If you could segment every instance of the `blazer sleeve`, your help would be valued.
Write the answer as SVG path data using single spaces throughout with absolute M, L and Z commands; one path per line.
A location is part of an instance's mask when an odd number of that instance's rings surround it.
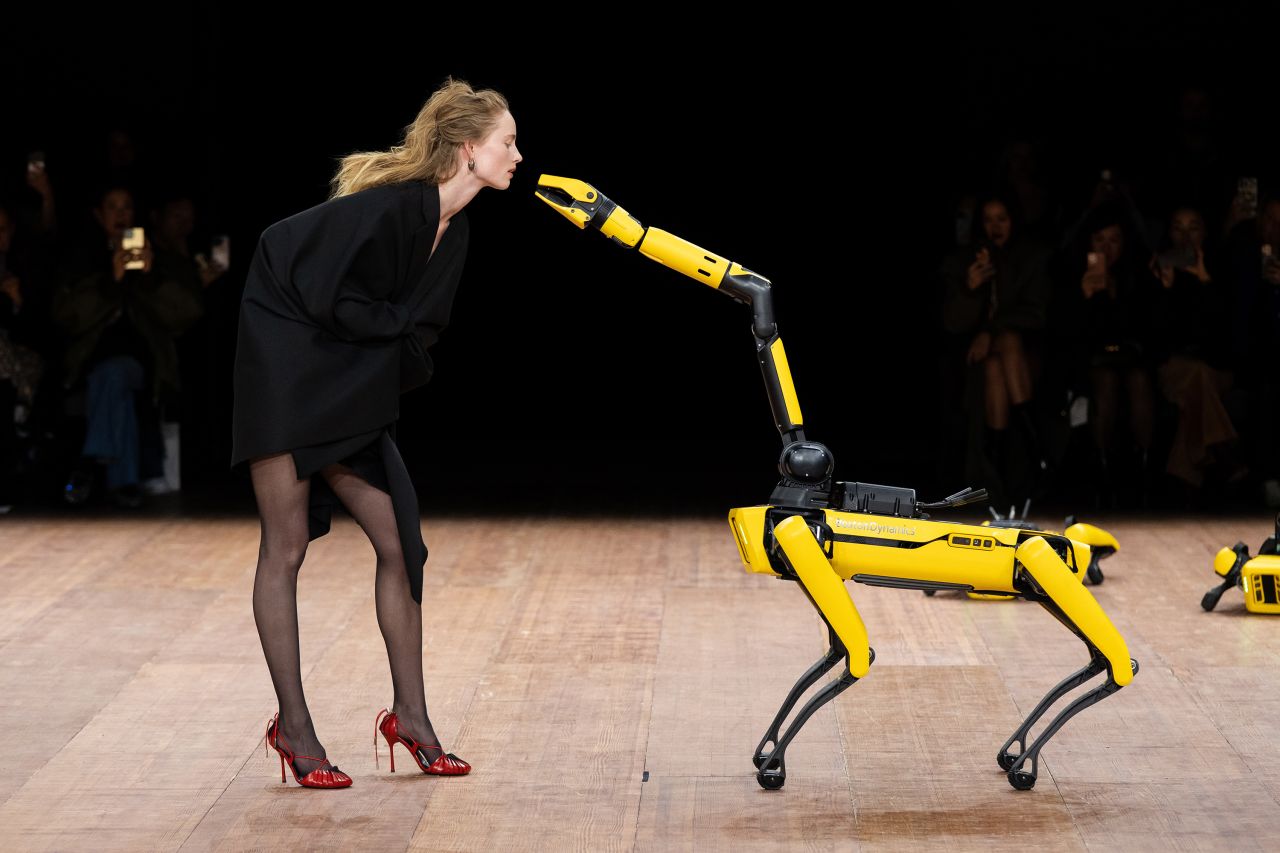
M 310 320 L 338 339 L 350 342 L 383 342 L 397 339 L 413 331 L 413 317 L 407 307 L 391 300 L 410 247 L 410 237 L 395 207 L 374 208 L 367 204 L 334 205 L 312 220 L 284 221 L 288 226 L 286 236 L 290 261 L 289 278 Z

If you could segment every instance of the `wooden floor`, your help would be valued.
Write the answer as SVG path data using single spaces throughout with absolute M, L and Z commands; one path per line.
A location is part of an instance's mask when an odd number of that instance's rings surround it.
M 427 696 L 444 744 L 476 767 L 466 779 L 431 778 L 373 763 L 373 717 L 392 697 L 372 600 L 372 550 L 353 521 L 339 514 L 329 535 L 312 543 L 302 575 L 300 611 L 306 692 L 329 757 L 356 780 L 347 791 L 313 791 L 279 783 L 279 759 L 262 751 L 263 728 L 276 707 L 249 606 L 259 531 L 255 517 L 11 519 L 0 522 L 0 849 L 9 850 L 928 850 L 1275 850 L 1280 811 L 1280 618 L 1246 614 L 1238 591 L 1228 592 L 1215 614 L 1200 611 L 1216 549 L 1243 539 L 1254 550 L 1270 530 L 1267 518 L 1113 522 L 1121 547 L 1096 593 L 1142 666 L 1133 684 L 1070 722 L 1045 751 L 1034 791 L 1014 792 L 993 760 L 1001 743 L 1045 691 L 1086 659 L 1081 644 L 1038 606 L 850 585 L 878 656 L 868 676 L 813 717 L 789 753 L 785 789 L 767 793 L 756 784 L 750 754 L 790 684 L 825 649 L 822 627 L 794 585 L 743 571 L 724 517 L 669 520 L 580 518 L 426 519 Z

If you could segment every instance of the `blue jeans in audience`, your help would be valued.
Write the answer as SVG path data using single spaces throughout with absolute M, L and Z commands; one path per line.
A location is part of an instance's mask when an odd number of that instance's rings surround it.
M 135 394 L 144 387 L 144 369 L 136 358 L 122 355 L 107 358 L 95 365 L 87 375 L 87 427 L 85 441 L 81 452 L 83 456 L 100 460 L 107 464 L 107 488 L 113 490 L 139 482 L 140 453 L 139 430 Z

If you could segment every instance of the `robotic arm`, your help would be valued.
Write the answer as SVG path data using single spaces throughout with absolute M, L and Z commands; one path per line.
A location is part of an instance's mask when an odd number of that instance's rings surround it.
M 785 445 L 804 440 L 803 420 L 782 342 L 774 319 L 769 280 L 731 261 L 670 233 L 654 227 L 646 228 L 625 210 L 581 180 L 543 174 L 536 193 L 538 197 L 582 229 L 591 227 L 625 249 L 637 249 L 641 254 L 714 289 L 752 308 L 756 348 L 775 422 Z

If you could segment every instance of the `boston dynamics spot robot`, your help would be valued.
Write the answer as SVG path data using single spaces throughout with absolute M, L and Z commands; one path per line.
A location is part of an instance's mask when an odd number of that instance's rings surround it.
M 1085 643 L 1090 655 L 1089 663 L 1054 686 L 999 750 L 996 759 L 1014 789 L 1027 790 L 1035 786 L 1040 750 L 1070 717 L 1128 684 L 1139 669 L 1121 636 L 1080 578 L 1091 561 L 1087 544 L 1044 531 L 933 521 L 924 511 L 954 507 L 985 498 L 985 492 L 967 489 L 937 503 L 919 503 L 913 489 L 833 480 L 834 460 L 828 447 L 806 438 L 798 400 L 772 309 L 769 279 L 658 228 L 648 228 L 584 181 L 543 174 L 535 194 L 579 227 L 597 230 L 622 248 L 633 249 L 752 308 L 755 344 L 775 422 L 784 444 L 778 467 L 782 476 L 767 505 L 731 509 L 728 519 L 747 570 L 795 580 L 828 628 L 830 649 L 802 675 L 788 695 L 754 753 L 758 784 L 771 791 L 785 785 L 785 750 L 814 712 L 866 675 L 874 658 L 865 628 L 843 581 L 904 589 L 960 591 L 1015 596 L 1038 602 Z M 1072 701 L 1028 746 L 1030 729 L 1059 698 L 1104 672 L 1105 681 Z M 843 660 L 843 672 L 809 699 L 784 732 L 780 727 L 805 691 Z
M 1245 607 L 1248 612 L 1259 613 L 1280 614 L 1280 513 L 1276 518 L 1275 534 L 1263 541 L 1257 556 L 1250 558 L 1248 546 L 1241 541 L 1231 548 L 1222 548 L 1215 557 L 1214 564 L 1215 573 L 1224 578 L 1223 583 L 1203 596 L 1201 606 L 1205 611 L 1212 611 L 1225 591 L 1233 587 L 1239 587 L 1244 594 Z

